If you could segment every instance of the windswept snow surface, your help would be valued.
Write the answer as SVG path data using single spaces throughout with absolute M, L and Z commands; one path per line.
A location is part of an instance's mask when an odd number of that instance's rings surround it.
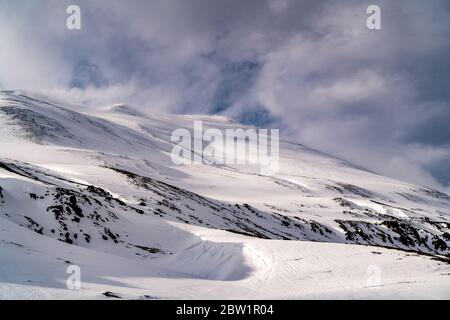
M 178 128 L 192 129 L 194 120 L 202 120 L 205 127 L 223 130 L 242 126 L 223 117 L 181 116 L 146 113 L 132 106 L 117 105 L 92 111 L 55 103 L 47 99 L 15 91 L 1 91 L 0 96 L 0 299 L 59 299 L 184 299 L 198 299 L 397 298 L 450 298 L 450 197 L 438 191 L 383 177 L 295 143 L 280 141 L 280 171 L 273 175 L 261 175 L 258 167 L 249 165 L 172 164 L 170 154 L 172 150 L 171 133 Z M 81 290 L 67 290 L 67 268 L 74 265 L 81 269 Z

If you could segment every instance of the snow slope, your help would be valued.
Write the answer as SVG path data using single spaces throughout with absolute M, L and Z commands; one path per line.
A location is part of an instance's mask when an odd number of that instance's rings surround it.
M 234 128 L 241 125 L 222 117 L 180 116 L 146 113 L 131 106 L 119 105 L 89 111 L 16 91 L 1 91 L 0 100 L 0 298 L 106 298 L 105 291 L 124 298 L 193 298 L 449 298 L 450 215 L 450 197 L 438 191 L 384 177 L 294 143 L 282 141 L 280 145 L 280 171 L 273 175 L 261 175 L 257 166 L 245 165 L 173 164 L 170 157 L 172 131 L 178 128 L 192 128 L 194 120 L 202 120 L 206 127 L 221 129 Z M 76 264 L 82 269 L 82 290 L 66 290 L 66 268 Z

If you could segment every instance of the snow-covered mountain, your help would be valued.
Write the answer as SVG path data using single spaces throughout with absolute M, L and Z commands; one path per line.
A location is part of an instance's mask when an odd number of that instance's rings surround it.
M 215 116 L 183 116 L 152 114 L 127 105 L 115 105 L 105 109 L 89 110 L 55 103 L 47 99 L 13 91 L 0 91 L 0 298 L 99 298 L 110 296 L 129 298 L 266 298 L 423 297 L 450 298 L 450 196 L 438 191 L 384 177 L 295 143 L 284 141 L 280 143 L 280 170 L 275 175 L 263 175 L 252 165 L 173 164 L 170 155 L 172 149 L 171 134 L 177 128 L 192 128 L 194 120 L 202 120 L 207 127 L 223 130 L 242 126 L 226 118 Z M 82 290 L 66 290 L 67 268 L 70 264 L 81 267 Z

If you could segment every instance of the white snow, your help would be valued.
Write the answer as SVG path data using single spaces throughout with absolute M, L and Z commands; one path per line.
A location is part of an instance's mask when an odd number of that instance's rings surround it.
M 282 141 L 280 145 L 280 171 L 272 176 L 260 176 L 259 168 L 248 165 L 174 165 L 170 159 L 172 129 L 192 126 L 194 120 L 204 120 L 207 126 L 223 130 L 239 125 L 223 117 L 158 115 L 143 112 L 130 106 L 121 105 L 80 113 L 74 108 L 54 105 L 13 92 L 0 92 L 0 166 L 0 203 L 0 299 L 103 299 L 107 290 L 127 299 L 207 299 L 428 298 L 449 299 L 450 295 L 449 232 L 450 199 L 443 194 L 378 175 L 294 143 Z M 68 265 L 78 265 L 81 269 L 82 290 L 68 290 L 66 286 Z M 78 220 L 73 211 L 66 211 L 72 195 L 83 214 Z M 87 186 L 96 186 L 109 195 L 101 195 L 89 190 Z M 414 242 L 404 244 L 398 232 Z M 418 232 L 423 242 L 419 243 L 411 229 Z M 58 218 L 58 205 L 63 206 L 62 219 Z M 63 242 L 66 231 L 72 244 Z M 126 175 L 124 171 L 136 174 L 135 179 Z M 84 241 L 84 234 L 89 234 L 91 241 Z

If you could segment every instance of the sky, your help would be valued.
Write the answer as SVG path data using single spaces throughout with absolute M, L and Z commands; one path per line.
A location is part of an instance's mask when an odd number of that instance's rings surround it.
M 27 90 L 82 105 L 97 107 L 115 103 L 128 103 L 152 112 L 223 114 L 245 123 L 282 129 L 281 136 L 350 161 L 381 174 L 450 192 L 450 2 L 446 0 L 398 0 L 394 1 L 334 0 L 311 1 L 291 0 L 154 0 L 28 0 L 24 1 L 0 0 L 0 88 Z M 373 3 L 381 7 L 381 30 L 369 30 L 366 26 L 366 8 Z M 81 30 L 66 29 L 66 7 L 74 4 L 81 7 Z

